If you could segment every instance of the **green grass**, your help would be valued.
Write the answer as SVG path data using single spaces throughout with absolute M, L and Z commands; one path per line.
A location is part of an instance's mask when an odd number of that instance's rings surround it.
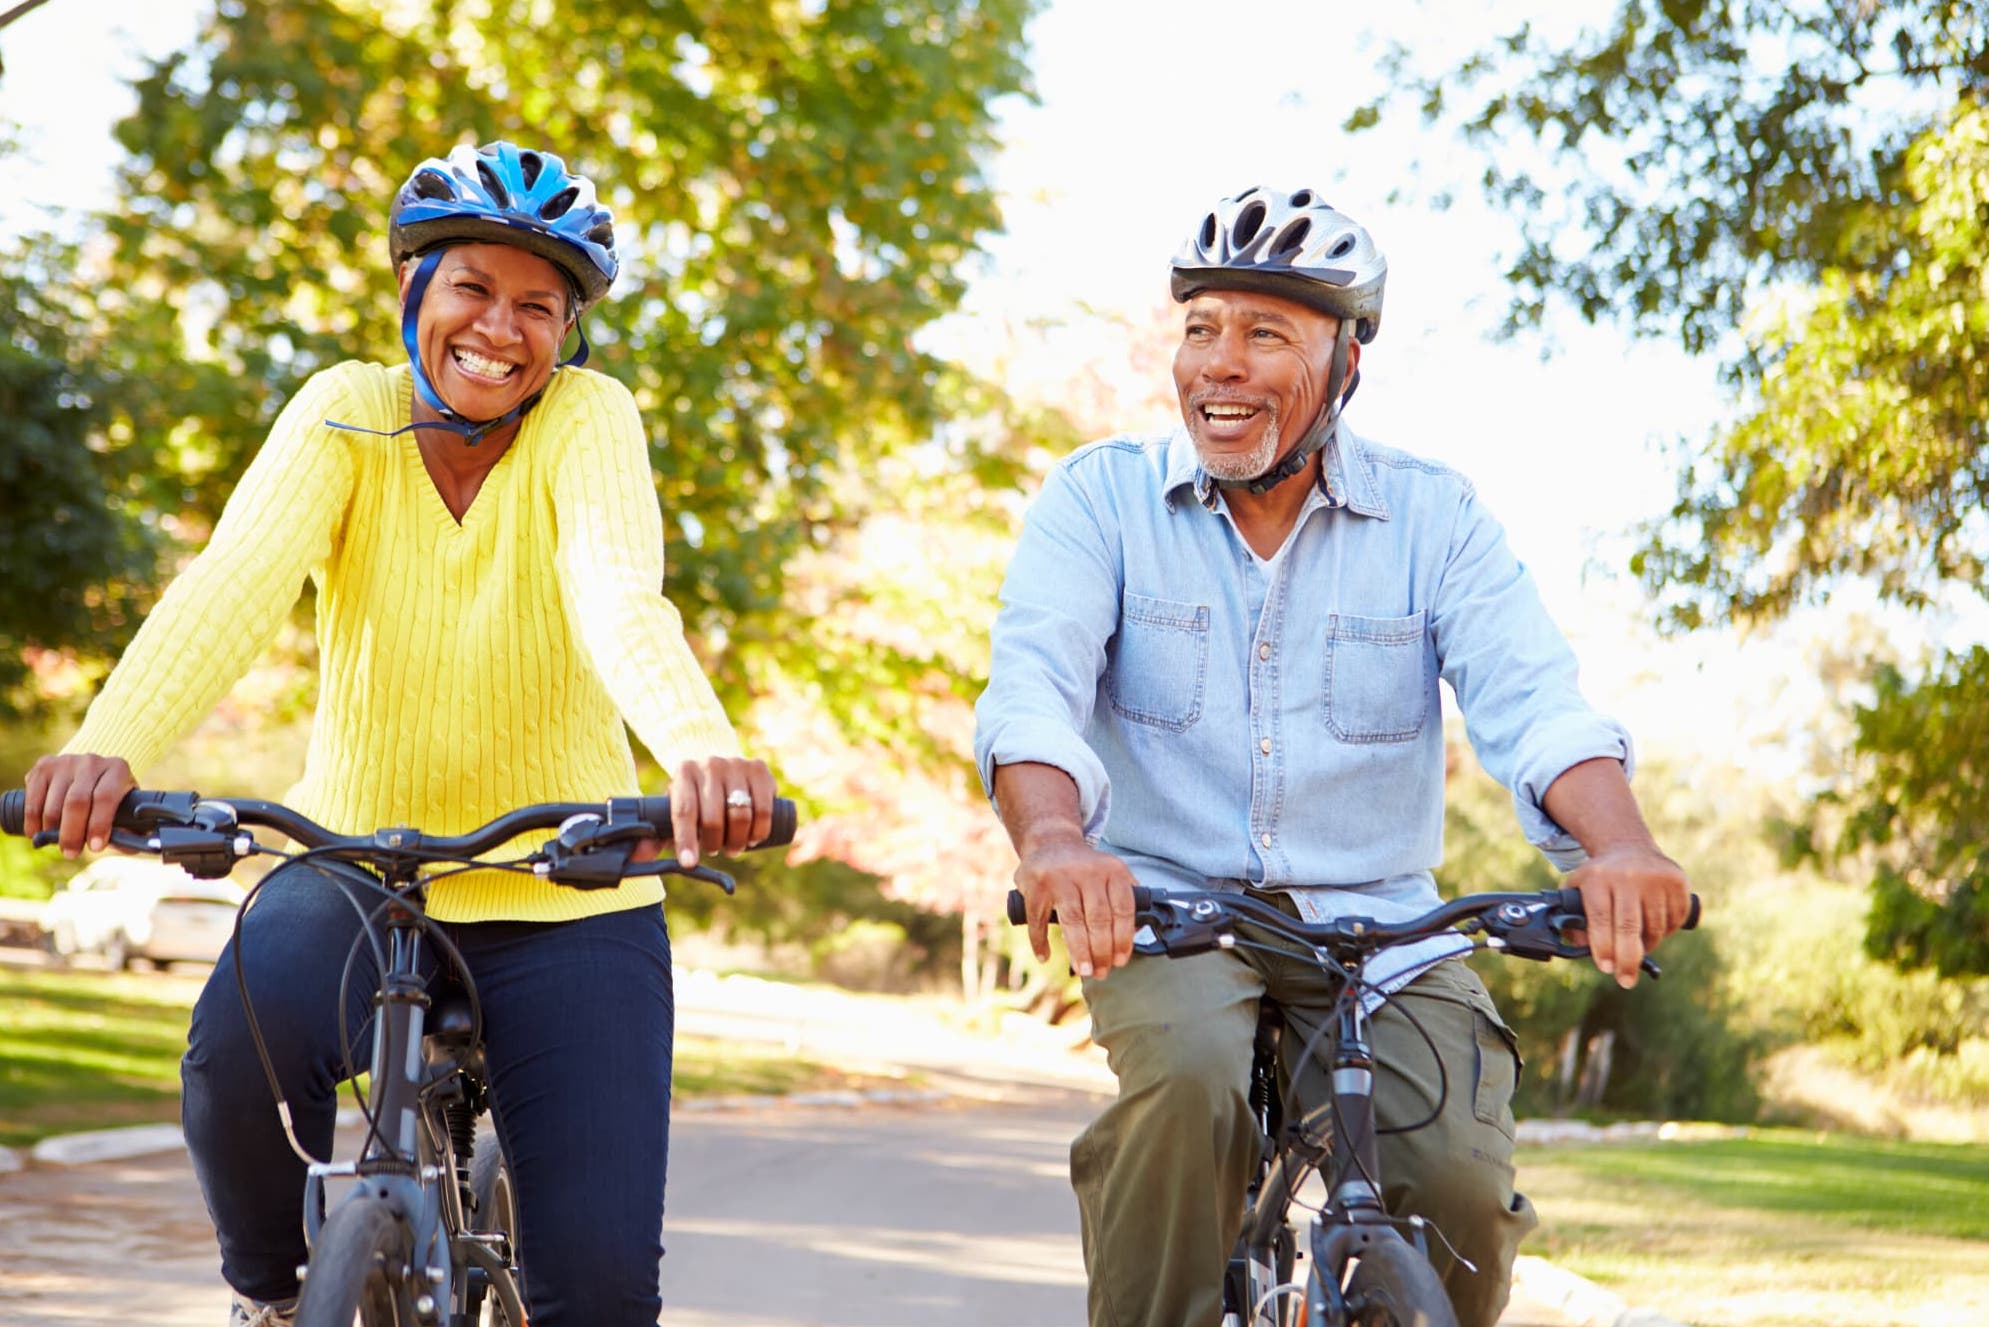
M 0 973 L 0 1144 L 19 1146 L 52 1133 L 178 1119 L 179 1065 L 196 984 L 181 977 L 144 974 L 71 973 L 9 968 Z
M 1803 1327 L 1828 1320 L 1905 1327 L 1989 1322 L 1989 1146 L 1903 1142 L 1774 1130 L 1734 1140 L 1524 1148 L 1519 1159 L 1519 1186 L 1540 1209 L 1543 1224 L 1524 1248 L 1588 1277 L 1626 1299 L 1703 1327 Z
M 117 973 L 0 967 L 0 1145 L 22 1147 L 51 1134 L 178 1120 L 179 1064 L 190 1015 L 205 972 Z M 891 1080 L 855 1076 L 787 1053 L 779 1047 L 681 1036 L 677 1046 L 675 1093 L 682 1098 L 719 1095 L 769 1095 L 877 1085 Z

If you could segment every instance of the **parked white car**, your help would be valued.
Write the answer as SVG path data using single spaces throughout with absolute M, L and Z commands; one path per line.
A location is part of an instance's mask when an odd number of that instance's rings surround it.
M 160 967 L 172 961 L 214 962 L 232 934 L 235 915 L 245 896 L 243 887 L 228 879 L 201 880 L 165 863 L 144 857 L 105 856 L 83 868 L 43 908 L 40 920 L 48 949 L 61 962 L 82 954 L 97 954 L 113 969 L 128 968 L 134 959 L 145 959 Z

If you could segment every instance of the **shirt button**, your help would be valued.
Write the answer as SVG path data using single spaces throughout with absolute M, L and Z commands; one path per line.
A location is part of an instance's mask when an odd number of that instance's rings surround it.
M 1270 833 L 1266 832 L 1260 836 L 1260 842 L 1263 847 L 1268 848 L 1272 845 L 1272 837 Z
M 1267 755 L 1271 753 L 1272 749 L 1272 741 L 1267 737 L 1260 740 L 1260 749 L 1263 754 Z
M 1267 660 L 1271 657 L 1271 646 L 1267 643 L 1260 643 L 1258 654 L 1260 659 Z

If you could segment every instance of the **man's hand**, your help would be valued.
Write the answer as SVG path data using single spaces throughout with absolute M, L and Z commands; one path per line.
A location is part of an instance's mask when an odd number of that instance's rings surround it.
M 73 859 L 86 844 L 93 851 L 102 851 L 109 841 L 117 806 L 137 783 L 125 759 L 78 753 L 43 757 L 31 769 L 25 781 L 24 834 L 31 836 L 45 829 L 59 829 L 59 851 Z
M 1690 890 L 1683 868 L 1654 848 L 1626 847 L 1596 855 L 1569 875 L 1568 883 L 1580 889 L 1587 918 L 1586 940 L 1597 967 L 1625 988 L 1635 986 L 1640 962 L 1660 941 L 1681 927 L 1688 915 Z
M 737 854 L 765 840 L 771 832 L 775 782 L 766 762 L 737 757 L 715 757 L 710 759 L 685 761 L 677 769 L 670 788 L 673 836 L 679 863 L 687 868 L 697 865 L 701 851 Z M 633 860 L 649 860 L 658 854 L 653 840 L 640 846 Z
M 1048 915 L 1054 908 L 1074 970 L 1081 976 L 1104 975 L 1129 961 L 1135 927 L 1132 890 L 1135 877 L 1122 859 L 1096 849 L 1079 837 L 1054 839 L 1033 847 L 1021 860 L 1013 877 L 1026 902 L 1030 946 L 1039 962 L 1049 958 Z

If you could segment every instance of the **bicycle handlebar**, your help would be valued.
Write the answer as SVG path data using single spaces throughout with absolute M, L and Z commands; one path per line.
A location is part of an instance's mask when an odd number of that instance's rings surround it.
M 1133 890 L 1135 921 L 1153 929 L 1156 942 L 1168 955 L 1181 956 L 1219 947 L 1240 920 L 1251 923 L 1282 937 L 1330 954 L 1349 966 L 1380 950 L 1455 930 L 1486 933 L 1492 946 L 1522 957 L 1537 959 L 1586 957 L 1589 947 L 1566 941 L 1564 931 L 1587 923 L 1580 890 L 1570 887 L 1531 892 L 1490 892 L 1461 896 L 1411 920 L 1393 923 L 1352 915 L 1312 924 L 1290 916 L 1268 900 L 1236 891 L 1162 891 L 1136 885 Z M 1007 895 L 1007 916 L 1012 925 L 1026 924 L 1026 903 L 1018 889 Z M 1683 929 L 1696 929 L 1701 915 L 1701 898 L 1693 893 Z M 1655 979 L 1661 973 L 1647 955 L 1642 969 Z
M 430 835 L 411 828 L 383 828 L 364 835 L 339 835 L 280 803 L 253 799 L 204 799 L 194 792 L 133 790 L 122 799 L 114 818 L 113 844 L 129 850 L 153 853 L 198 875 L 222 875 L 251 848 L 236 831 L 245 825 L 273 829 L 309 849 L 328 849 L 378 861 L 471 860 L 533 830 L 559 829 L 560 835 L 546 845 L 554 860 L 551 879 L 586 887 L 615 882 L 624 876 L 627 857 L 636 840 L 673 838 L 670 796 L 615 798 L 603 803 L 545 803 L 516 808 L 463 835 Z M 790 844 L 798 821 L 794 802 L 779 797 L 773 801 L 771 831 L 755 848 Z M 25 790 L 0 791 L 0 832 L 20 835 L 25 825 Z M 54 842 L 54 830 L 35 835 L 36 847 Z

